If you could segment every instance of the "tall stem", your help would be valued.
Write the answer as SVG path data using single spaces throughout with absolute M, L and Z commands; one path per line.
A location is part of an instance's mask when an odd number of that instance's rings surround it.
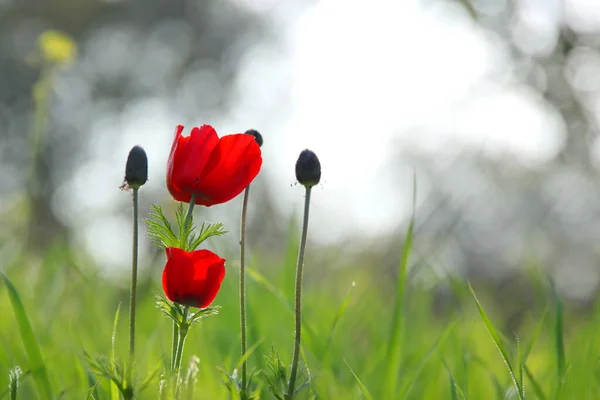
M 247 208 L 249 193 L 249 186 L 245 189 L 242 206 L 241 222 L 240 243 L 240 278 L 239 282 L 240 302 L 240 315 L 241 337 L 241 355 L 243 360 L 242 363 L 242 390 L 245 391 L 247 386 L 247 366 L 245 357 L 247 350 L 246 318 L 246 304 L 245 281 L 245 240 L 246 220 Z
M 301 310 L 303 266 L 306 241 L 308 228 L 310 199 L 311 193 L 311 187 L 306 187 L 303 224 L 301 240 L 297 263 L 295 287 L 295 338 L 293 356 L 292 366 L 290 374 L 290 379 L 287 393 L 285 397 L 288 400 L 293 400 L 295 393 L 295 387 L 298 365 L 301 341 Z
M 139 188 L 133 188 L 132 203 L 133 201 L 133 230 L 132 253 L 132 272 L 130 298 L 130 318 L 129 325 L 130 329 L 129 346 L 129 382 L 131 385 L 135 346 L 135 327 L 136 305 L 137 281 L 138 257 L 138 238 L 139 234 L 138 219 L 139 210 L 138 199 Z

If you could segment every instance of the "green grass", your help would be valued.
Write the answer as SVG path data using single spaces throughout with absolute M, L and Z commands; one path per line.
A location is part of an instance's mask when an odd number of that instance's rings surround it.
M 600 399 L 600 308 L 576 312 L 547 285 L 537 294 L 536 307 L 527 307 L 523 321 L 512 331 L 508 328 L 504 297 L 490 295 L 489 284 L 481 282 L 472 285 L 451 277 L 436 283 L 449 297 L 441 307 L 432 287 L 407 278 L 409 247 L 400 243 L 397 250 L 398 270 L 379 263 L 350 262 L 343 268 L 330 268 L 328 251 L 310 244 L 305 268 L 303 360 L 313 380 L 298 398 L 339 399 Z M 17 264 L 2 266 L 7 280 L 0 280 L 0 398 L 8 399 L 8 370 L 18 365 L 22 370 L 18 399 L 73 398 L 117 399 L 116 393 L 107 379 L 93 375 L 83 352 L 124 359 L 127 354 L 127 316 L 123 313 L 128 303 L 128 260 L 124 260 L 123 278 L 106 278 L 85 256 L 72 249 L 54 245 L 42 260 L 20 258 Z M 292 291 L 291 276 L 295 267 L 295 237 L 278 258 L 275 253 L 249 258 L 248 293 L 249 370 L 266 368 L 265 357 L 274 346 L 289 370 L 293 336 Z M 230 372 L 239 364 L 239 327 L 236 254 L 225 254 L 228 260 L 226 280 L 214 304 L 222 306 L 219 315 L 205 319 L 191 330 L 186 343 L 183 365 L 186 369 L 195 354 L 200 360 L 194 399 L 230 399 L 219 366 Z M 164 362 L 169 362 L 172 324 L 155 306 L 155 294 L 160 293 L 161 263 L 140 276 L 137 335 L 137 377 L 141 380 Z M 156 378 L 139 398 L 157 399 L 158 382 Z M 273 398 L 260 378 L 262 399 Z

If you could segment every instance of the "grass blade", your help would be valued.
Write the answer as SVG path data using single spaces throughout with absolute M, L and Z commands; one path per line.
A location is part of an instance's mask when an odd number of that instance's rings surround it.
M 53 391 L 50 382 L 40 349 L 22 302 L 15 288 L 8 278 L 1 272 L 0 272 L 5 284 L 13 310 L 20 334 L 22 340 L 26 351 L 32 375 L 40 397 L 44 399 L 51 399 Z
M 545 320 L 549 310 L 545 310 L 538 324 L 533 332 L 532 336 L 525 349 L 523 353 L 523 363 L 526 363 L 526 361 L 534 346 L 538 339 L 544 325 Z
M 455 321 L 449 326 L 448 326 L 441 336 L 431 347 L 417 368 L 412 370 L 412 374 L 401 389 L 398 395 L 393 397 L 394 398 L 402 399 L 406 398 L 412 387 L 415 381 L 421 373 L 430 358 L 435 352 L 447 339 L 457 324 L 457 321 Z
M 450 381 L 450 396 L 452 400 L 458 400 L 460 394 L 460 399 L 464 400 L 468 400 L 467 399 L 463 391 L 455 380 L 452 374 L 450 369 L 447 364 L 445 360 L 441 359 L 448 373 Z
M 244 363 L 254 352 L 262 343 L 265 339 L 260 339 L 253 344 L 239 360 L 237 363 L 235 368 L 239 370 L 241 367 L 242 363 Z
M 555 349 L 557 361 L 557 376 L 559 384 L 562 382 L 565 374 L 565 350 L 564 346 L 563 325 L 563 310 L 562 301 L 558 294 L 555 297 L 555 324 L 554 328 L 555 344 Z
M 111 365 L 114 365 L 116 359 L 115 350 L 116 334 L 120 311 L 120 307 L 121 303 L 119 303 L 114 317 L 112 334 L 111 338 L 111 342 L 110 361 Z M 120 392 L 116 384 L 111 380 L 110 382 L 111 400 L 120 400 Z
M 342 317 L 345 313 L 349 304 L 351 297 L 352 292 L 355 286 L 355 282 L 353 281 L 349 290 L 346 296 L 335 317 L 329 332 L 327 340 L 325 346 L 323 350 L 323 358 L 327 359 L 328 352 L 334 336 L 335 332 Z
M 406 235 L 402 252 L 401 260 L 399 264 L 393 315 L 388 344 L 388 356 L 386 369 L 384 379 L 384 389 L 383 387 L 384 398 L 390 399 L 395 397 L 397 378 L 397 370 L 400 363 L 401 336 L 403 319 L 404 301 L 406 287 L 408 263 L 412 245 L 416 202 L 416 176 L 413 181 L 413 213 L 410 220 Z
M 344 360 L 344 361 L 347 366 L 354 377 L 365 399 L 370 400 L 374 400 L 373 396 L 370 393 L 368 389 L 356 374 L 345 359 Z
M 531 384 L 532 391 L 536 394 L 536 398 L 540 400 L 546 400 L 547 398 L 543 391 L 543 390 L 529 369 L 525 364 L 524 366 L 524 370 Z
M 524 395 L 518 381 L 516 377 L 512 366 L 509 359 L 508 354 L 504 347 L 496 330 L 490 320 L 487 316 L 474 291 L 470 283 L 468 285 L 472 296 L 476 304 L 481 317 L 500 354 L 509 372 L 511 379 L 517 390 L 518 395 L 521 400 L 524 400 Z
M 293 315 L 294 311 L 293 305 L 286 297 L 283 291 L 279 289 L 258 271 L 248 267 L 246 270 L 247 276 L 268 292 L 269 292 L 278 299 L 288 312 Z M 302 326 L 302 331 L 307 333 L 305 344 L 307 345 L 311 345 L 313 340 L 318 336 L 313 326 L 303 321 Z
M 518 336 L 516 336 L 517 346 L 517 350 L 518 356 L 517 360 L 518 366 L 517 364 L 519 374 L 518 379 L 519 377 L 519 383 L 521 390 L 522 396 L 525 397 L 524 378 L 523 366 L 524 364 L 523 358 L 521 350 L 520 341 Z

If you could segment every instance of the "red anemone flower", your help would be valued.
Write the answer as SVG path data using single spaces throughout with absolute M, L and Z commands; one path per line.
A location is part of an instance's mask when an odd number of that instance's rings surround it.
M 262 164 L 262 160 L 260 147 L 253 136 L 248 134 L 235 134 L 225 136 L 219 139 L 215 130 L 210 125 L 204 125 L 199 128 L 194 127 L 188 137 L 181 136 L 184 127 L 178 124 L 168 161 L 166 182 L 168 190 L 175 200 L 189 203 L 193 194 L 196 195 L 195 204 L 210 206 L 226 202 L 234 198 L 246 188 L 258 174 Z
M 162 277 L 163 290 L 169 300 L 183 305 L 200 308 L 206 308 L 214 301 L 225 275 L 224 259 L 209 250 L 198 250 L 189 252 L 178 248 L 170 247 L 166 248 L 167 262 Z

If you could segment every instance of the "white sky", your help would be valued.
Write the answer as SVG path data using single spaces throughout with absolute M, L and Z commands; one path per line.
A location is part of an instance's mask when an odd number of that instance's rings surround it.
M 300 211 L 303 189 L 294 185 L 294 165 L 299 152 L 308 147 L 316 152 L 322 162 L 322 183 L 314 190 L 311 229 L 313 240 L 334 241 L 344 237 L 350 232 L 368 235 L 394 228 L 410 209 L 412 171 L 409 166 L 400 173 L 407 185 L 402 188 L 389 172 L 388 159 L 403 147 L 435 154 L 457 152 L 466 147 L 498 158 L 508 152 L 529 163 L 541 163 L 553 156 L 562 145 L 564 125 L 560 119 L 533 90 L 521 85 L 500 39 L 476 26 L 460 6 L 413 0 L 320 0 L 307 9 L 273 0 L 236 0 L 254 11 L 271 14 L 273 27 L 284 36 L 284 47 L 275 50 L 265 45 L 248 51 L 238 81 L 238 101 L 225 121 L 202 121 L 214 125 L 219 133 L 233 133 L 251 125 L 265 134 L 263 178 L 268 180 L 283 212 Z M 123 163 L 130 148 L 141 143 L 150 157 L 150 184 L 163 185 L 165 164 L 177 114 L 160 100 L 145 99 L 123 111 L 122 119 L 125 133 L 121 141 L 110 145 L 116 148 L 111 165 L 92 164 L 81 172 L 83 178 L 92 171 L 106 178 L 106 186 L 100 181 L 94 209 L 107 211 L 121 195 L 118 191 L 106 191 L 122 178 Z M 96 254 L 106 262 L 121 263 L 129 252 L 129 241 L 114 235 L 115 229 L 129 232 L 128 221 L 104 218 L 103 222 L 91 224 L 84 237 L 92 251 L 98 235 L 104 233 L 109 242 Z M 539 13 L 539 2 L 522 0 L 522 5 L 527 11 L 521 24 L 525 30 L 537 29 L 549 33 L 562 17 L 554 0 L 544 4 L 545 15 Z M 593 0 L 567 0 L 565 19 L 579 23 L 587 29 L 597 28 L 600 20 L 600 2 Z M 531 42 L 532 51 L 545 51 L 547 42 Z M 482 9 L 494 2 L 478 0 Z M 104 128 L 101 120 L 94 127 L 100 131 Z M 156 140 L 145 140 L 150 131 Z M 102 140 L 103 135 L 89 134 Z

